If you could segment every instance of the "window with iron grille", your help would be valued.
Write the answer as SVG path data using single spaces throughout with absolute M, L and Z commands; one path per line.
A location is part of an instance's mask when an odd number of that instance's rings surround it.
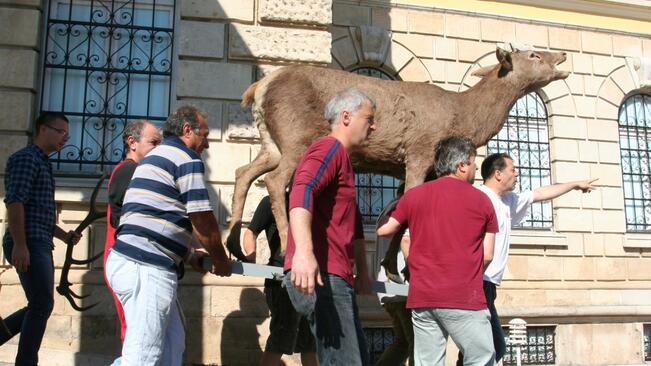
M 628 232 L 648 232 L 651 228 L 651 148 L 650 144 L 651 140 L 651 94 L 635 94 L 625 99 L 619 110 L 619 129 L 621 156 L 621 161 L 625 207 L 625 212 Z
M 534 92 L 526 95 L 518 100 L 512 108 L 502 129 L 495 137 L 488 142 L 487 149 L 487 154 L 500 153 L 508 153 L 513 159 L 515 165 L 519 172 L 518 183 L 515 190 L 518 192 L 532 190 L 539 187 L 551 184 L 551 177 L 547 112 L 544 103 L 538 94 Z M 518 227 L 530 229 L 546 229 L 552 227 L 552 206 L 550 201 L 534 202 L 528 216 Z
M 643 339 L 644 359 L 646 361 L 651 361 L 651 324 L 644 324 L 643 327 Z
M 64 112 L 70 120 L 69 129 L 70 133 L 69 140 L 63 149 L 50 157 L 57 172 L 70 172 L 91 174 L 109 170 L 124 157 L 121 135 L 127 121 L 139 119 L 148 119 L 161 124 L 169 113 L 171 89 L 175 9 L 175 0 L 125 0 L 117 1 L 103 0 L 48 0 L 47 22 L 45 27 L 43 69 L 40 110 Z
M 555 363 L 555 326 L 527 326 L 527 344 L 521 347 L 521 363 L 531 365 L 549 365 Z M 508 327 L 504 327 L 505 339 L 507 345 L 506 352 L 503 358 L 503 365 L 517 365 L 517 354 L 516 347 L 509 344 L 508 337 Z
M 385 349 L 389 347 L 393 343 L 394 339 L 393 328 L 364 328 L 365 335 L 367 346 L 369 351 L 370 359 L 370 364 L 375 365 L 381 356 Z
M 396 197 L 397 189 L 400 183 L 399 180 L 390 176 L 368 173 L 357 173 L 355 176 L 355 181 L 357 201 L 358 206 L 362 215 L 363 223 L 367 225 L 375 225 L 377 218 L 384 207 L 392 200 Z M 372 67 L 359 67 L 350 71 L 360 75 L 379 78 L 385 80 L 394 80 L 396 79 L 383 70 Z

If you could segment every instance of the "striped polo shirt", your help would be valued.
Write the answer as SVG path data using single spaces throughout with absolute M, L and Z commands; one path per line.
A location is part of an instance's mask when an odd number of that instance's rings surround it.
M 197 212 L 212 211 L 204 181 L 204 165 L 199 155 L 188 147 L 177 137 L 169 137 L 147 155 L 136 169 L 125 195 L 120 223 L 116 233 L 117 237 L 113 250 L 138 262 L 174 270 L 187 253 L 192 234 L 192 225 L 189 218 L 190 213 Z

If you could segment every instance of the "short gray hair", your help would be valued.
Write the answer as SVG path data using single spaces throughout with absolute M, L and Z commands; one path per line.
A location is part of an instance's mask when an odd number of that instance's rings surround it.
M 469 163 L 471 157 L 476 155 L 476 148 L 470 139 L 460 136 L 451 136 L 439 142 L 435 148 L 435 171 L 437 176 L 440 177 L 448 175 L 455 172 L 459 164 L 464 163 Z
M 140 119 L 127 123 L 122 134 L 122 138 L 125 150 L 129 149 L 128 148 L 128 137 L 132 137 L 138 142 L 140 141 L 142 133 L 146 125 L 152 123 L 149 121 L 144 119 Z
M 353 113 L 359 110 L 366 101 L 371 103 L 373 110 L 376 110 L 376 102 L 374 98 L 356 88 L 351 88 L 340 92 L 330 99 L 325 108 L 324 114 L 330 125 L 336 124 L 341 113 L 341 112 L 346 111 Z
M 199 116 L 207 120 L 207 114 L 200 109 L 196 107 L 188 105 L 184 105 L 176 109 L 176 111 L 169 115 L 163 128 L 163 137 L 178 136 L 183 136 L 183 125 L 188 122 L 193 130 L 198 131 L 199 127 Z

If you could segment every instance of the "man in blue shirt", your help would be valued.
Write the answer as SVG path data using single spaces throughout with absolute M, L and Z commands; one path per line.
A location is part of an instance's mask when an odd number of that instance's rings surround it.
M 221 242 L 219 226 L 212 210 L 204 180 L 204 165 L 199 154 L 208 146 L 208 137 L 207 115 L 193 107 L 183 106 L 169 116 L 163 129 L 164 141 L 146 155 L 135 171 L 124 198 L 120 223 L 116 235 L 116 241 L 106 262 L 106 275 L 125 312 L 127 328 L 122 350 L 121 365 L 125 366 L 168 365 L 172 366 L 181 365 L 185 343 L 185 334 L 177 301 L 177 273 L 185 262 L 202 272 L 198 259 L 207 253 L 194 251 L 190 245 L 194 234 L 212 258 L 213 267 L 212 272 L 221 276 L 230 276 L 230 263 Z
M 66 232 L 56 225 L 56 210 L 54 198 L 55 187 L 51 166 L 47 157 L 52 153 L 61 150 L 68 139 L 68 119 L 61 113 L 47 112 L 38 117 L 35 123 L 35 135 L 33 143 L 11 155 L 8 160 L 5 171 L 5 203 L 8 214 L 8 228 L 3 239 L 3 248 L 5 256 L 16 269 L 28 302 L 26 307 L 12 314 L 0 323 L 0 344 L 4 343 L 16 334 L 21 332 L 16 359 L 16 365 L 36 365 L 38 361 L 38 353 L 48 319 L 52 311 L 54 302 L 53 294 L 54 274 L 52 251 L 54 247 L 53 236 L 65 242 L 78 243 L 80 236 L 73 231 Z

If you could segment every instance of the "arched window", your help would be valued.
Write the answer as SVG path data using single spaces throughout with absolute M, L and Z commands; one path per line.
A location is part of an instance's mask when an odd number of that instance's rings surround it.
M 549 140 L 547 114 L 544 103 L 538 94 L 534 92 L 520 98 L 512 108 L 502 129 L 487 145 L 487 151 L 489 155 L 495 153 L 507 153 L 513 157 L 515 165 L 520 174 L 515 192 L 531 190 L 551 183 L 550 172 Z M 552 206 L 550 201 L 533 203 L 528 218 L 518 227 L 527 228 L 552 228 Z
M 359 173 L 355 175 L 357 203 L 363 218 L 363 224 L 374 225 L 381 211 L 396 195 L 397 188 L 399 184 L 399 180 L 389 176 L 367 173 Z M 373 67 L 358 67 L 351 70 L 351 72 L 361 75 L 379 78 L 385 80 L 396 80 L 391 75 L 383 70 Z
M 650 231 L 651 227 L 651 147 L 649 143 L 651 139 L 651 94 L 645 93 L 631 95 L 623 101 L 619 113 L 619 128 L 623 185 L 627 226 L 627 231 L 631 232 Z

